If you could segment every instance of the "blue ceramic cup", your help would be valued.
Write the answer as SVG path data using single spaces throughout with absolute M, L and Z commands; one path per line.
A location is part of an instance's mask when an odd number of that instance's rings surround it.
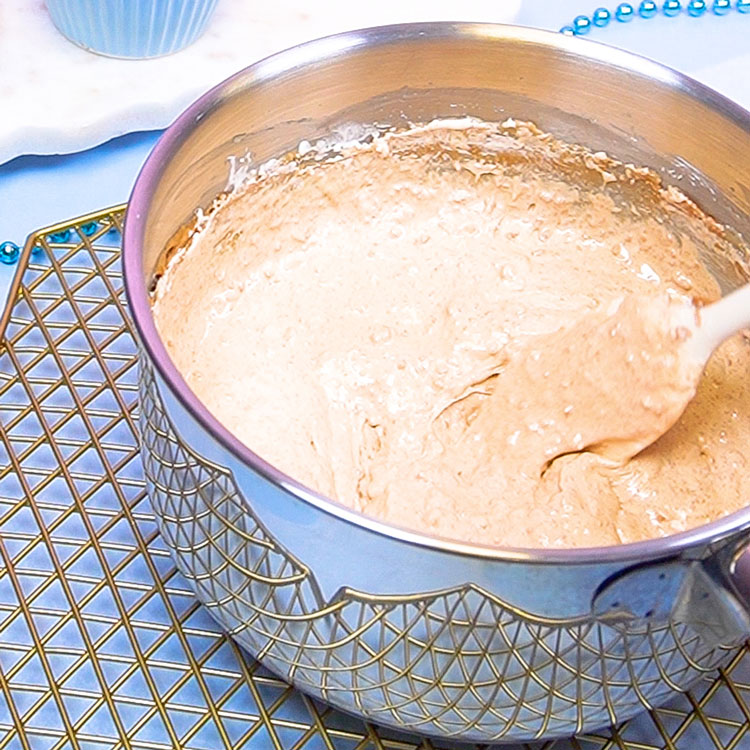
M 218 0 L 47 0 L 48 10 L 55 25 L 62 34 L 80 47 L 100 54 L 122 58 L 150 58 L 169 54 L 184 48 L 202 35 L 214 10 Z

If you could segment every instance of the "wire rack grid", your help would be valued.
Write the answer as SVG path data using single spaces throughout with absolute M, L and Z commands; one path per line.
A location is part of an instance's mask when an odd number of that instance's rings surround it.
M 136 347 L 122 292 L 120 242 L 125 206 L 117 206 L 34 232 L 24 247 L 8 305 L 0 321 L 0 750 L 207 750 L 257 748 L 281 750 L 412 750 L 442 747 L 423 739 L 388 733 L 316 703 L 271 674 L 222 634 L 180 577 L 157 531 L 146 493 L 138 449 Z M 741 750 L 750 748 L 750 646 L 744 647 L 721 671 L 669 705 L 600 734 L 532 746 L 537 750 Z

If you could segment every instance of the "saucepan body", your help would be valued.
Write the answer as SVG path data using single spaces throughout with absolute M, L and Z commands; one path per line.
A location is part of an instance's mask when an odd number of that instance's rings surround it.
M 140 410 L 144 460 L 150 497 L 164 539 L 194 591 L 224 628 L 265 665 L 309 694 L 380 725 L 432 736 L 482 742 L 516 741 L 573 734 L 617 722 L 668 699 L 723 662 L 750 631 L 736 563 L 750 537 L 750 510 L 743 510 L 707 526 L 655 541 L 587 550 L 524 550 L 492 548 L 440 539 L 378 523 L 307 489 L 263 461 L 219 424 L 188 387 L 170 359 L 154 325 L 148 294 L 165 250 L 179 230 L 226 188 L 230 173 L 238 164 L 259 163 L 359 122 L 387 126 L 467 115 L 493 120 L 528 119 L 561 138 L 655 170 L 667 184 L 678 186 L 712 216 L 748 236 L 750 209 L 750 115 L 718 94 L 664 67 L 608 47 L 535 30 L 476 24 L 423 24 L 368 29 L 311 42 L 258 62 L 207 93 L 176 121 L 157 144 L 138 178 L 127 214 L 123 256 L 127 297 L 141 343 Z M 741 280 L 725 258 L 708 259 L 728 290 Z

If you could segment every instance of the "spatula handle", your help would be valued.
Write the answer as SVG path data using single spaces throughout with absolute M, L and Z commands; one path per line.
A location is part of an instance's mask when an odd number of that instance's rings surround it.
M 744 328 L 750 328 L 750 283 L 733 291 L 700 311 L 700 325 L 695 334 L 695 344 L 705 362 L 710 355 L 723 341 L 734 333 Z

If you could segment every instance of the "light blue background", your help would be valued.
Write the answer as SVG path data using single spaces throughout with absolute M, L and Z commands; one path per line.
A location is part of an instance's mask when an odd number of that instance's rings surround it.
M 127 200 L 133 182 L 142 163 L 158 137 L 158 132 L 129 134 L 83 153 L 59 156 L 22 156 L 0 166 L 0 241 L 11 240 L 21 244 L 30 231 L 46 225 Z M 750 35 L 750 16 L 732 11 L 728 16 L 718 17 L 708 13 L 701 18 L 691 18 L 686 14 L 670 19 L 660 16 L 650 20 L 636 19 L 627 24 L 613 22 L 608 28 L 591 31 L 590 39 L 619 46 L 656 59 L 702 80 L 750 108 L 750 53 L 748 42 Z M 525 0 L 517 18 L 519 24 L 555 29 L 569 22 L 580 12 L 592 12 L 597 3 L 584 0 Z M 4 298 L 15 267 L 0 265 L 0 299 Z M 29 54 L 41 54 L 30 47 Z M 4 111 L 3 116 L 12 116 L 12 112 Z M 613 9 L 617 3 L 607 3 Z

